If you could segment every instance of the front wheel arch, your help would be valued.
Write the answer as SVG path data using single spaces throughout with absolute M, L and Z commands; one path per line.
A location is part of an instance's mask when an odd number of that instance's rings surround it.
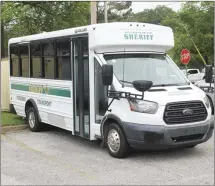
M 116 123 L 120 128 L 125 136 L 126 136 L 126 134 L 124 130 L 122 122 L 120 118 L 113 114 L 109 114 L 105 116 L 104 116 L 101 122 L 100 133 L 101 133 L 101 137 L 104 138 L 104 133 L 105 127 L 106 129 L 108 125 L 112 123 Z
M 38 109 L 36 102 L 32 99 L 30 99 L 26 102 L 25 107 L 25 113 L 27 118 L 27 112 L 30 107 L 36 108 L 34 109 L 36 110 L 38 117 L 40 123 L 41 121 L 41 120 Z

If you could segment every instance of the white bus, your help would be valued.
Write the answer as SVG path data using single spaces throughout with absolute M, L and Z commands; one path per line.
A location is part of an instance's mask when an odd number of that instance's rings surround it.
M 170 49 L 174 46 L 174 36 L 171 28 L 157 25 L 138 23 L 109 23 L 93 25 L 50 32 L 10 39 L 9 43 L 10 65 L 10 104 L 16 114 L 27 118 L 29 129 L 34 132 L 40 131 L 44 125 L 49 124 L 70 131 L 72 135 L 77 135 L 90 140 L 102 139 L 103 143 L 111 156 L 118 158 L 125 157 L 130 147 L 140 149 L 157 148 L 171 148 L 183 146 L 190 147 L 205 142 L 212 136 L 214 124 L 211 114 L 211 108 L 206 94 L 196 86 L 192 85 L 166 53 Z

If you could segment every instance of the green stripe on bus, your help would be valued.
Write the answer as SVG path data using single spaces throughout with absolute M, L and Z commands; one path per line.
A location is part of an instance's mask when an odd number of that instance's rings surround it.
M 50 88 L 49 91 L 49 95 L 52 95 L 64 97 L 71 97 L 71 91 L 70 90 L 58 89 L 54 88 Z
M 25 91 L 29 91 L 29 86 L 27 85 L 15 84 L 11 84 L 11 89 Z
M 71 97 L 71 92 L 70 90 L 62 89 L 48 87 L 49 90 L 48 95 L 51 95 L 63 97 Z M 15 84 L 11 84 L 11 89 L 16 90 L 25 91 L 29 92 L 29 85 Z M 45 94 L 44 90 L 43 93 L 44 94 Z

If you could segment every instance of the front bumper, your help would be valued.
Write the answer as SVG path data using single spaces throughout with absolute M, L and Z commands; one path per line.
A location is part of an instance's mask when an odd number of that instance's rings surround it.
M 129 143 L 131 147 L 139 149 L 165 149 L 181 147 L 196 145 L 205 142 L 210 139 L 213 133 L 214 127 L 214 118 L 212 117 L 211 119 L 205 122 L 200 125 L 195 125 L 175 127 L 171 126 L 172 127 L 158 126 L 153 125 L 137 124 L 124 122 L 123 126 L 128 142 Z

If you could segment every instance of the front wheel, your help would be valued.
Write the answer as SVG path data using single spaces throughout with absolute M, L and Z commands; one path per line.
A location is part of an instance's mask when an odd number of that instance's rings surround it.
M 122 158 L 126 156 L 128 152 L 129 146 L 127 142 L 126 138 L 121 129 L 117 124 L 113 123 L 113 124 L 108 125 L 105 131 L 105 140 L 106 146 L 110 155 L 113 157 L 118 158 Z

